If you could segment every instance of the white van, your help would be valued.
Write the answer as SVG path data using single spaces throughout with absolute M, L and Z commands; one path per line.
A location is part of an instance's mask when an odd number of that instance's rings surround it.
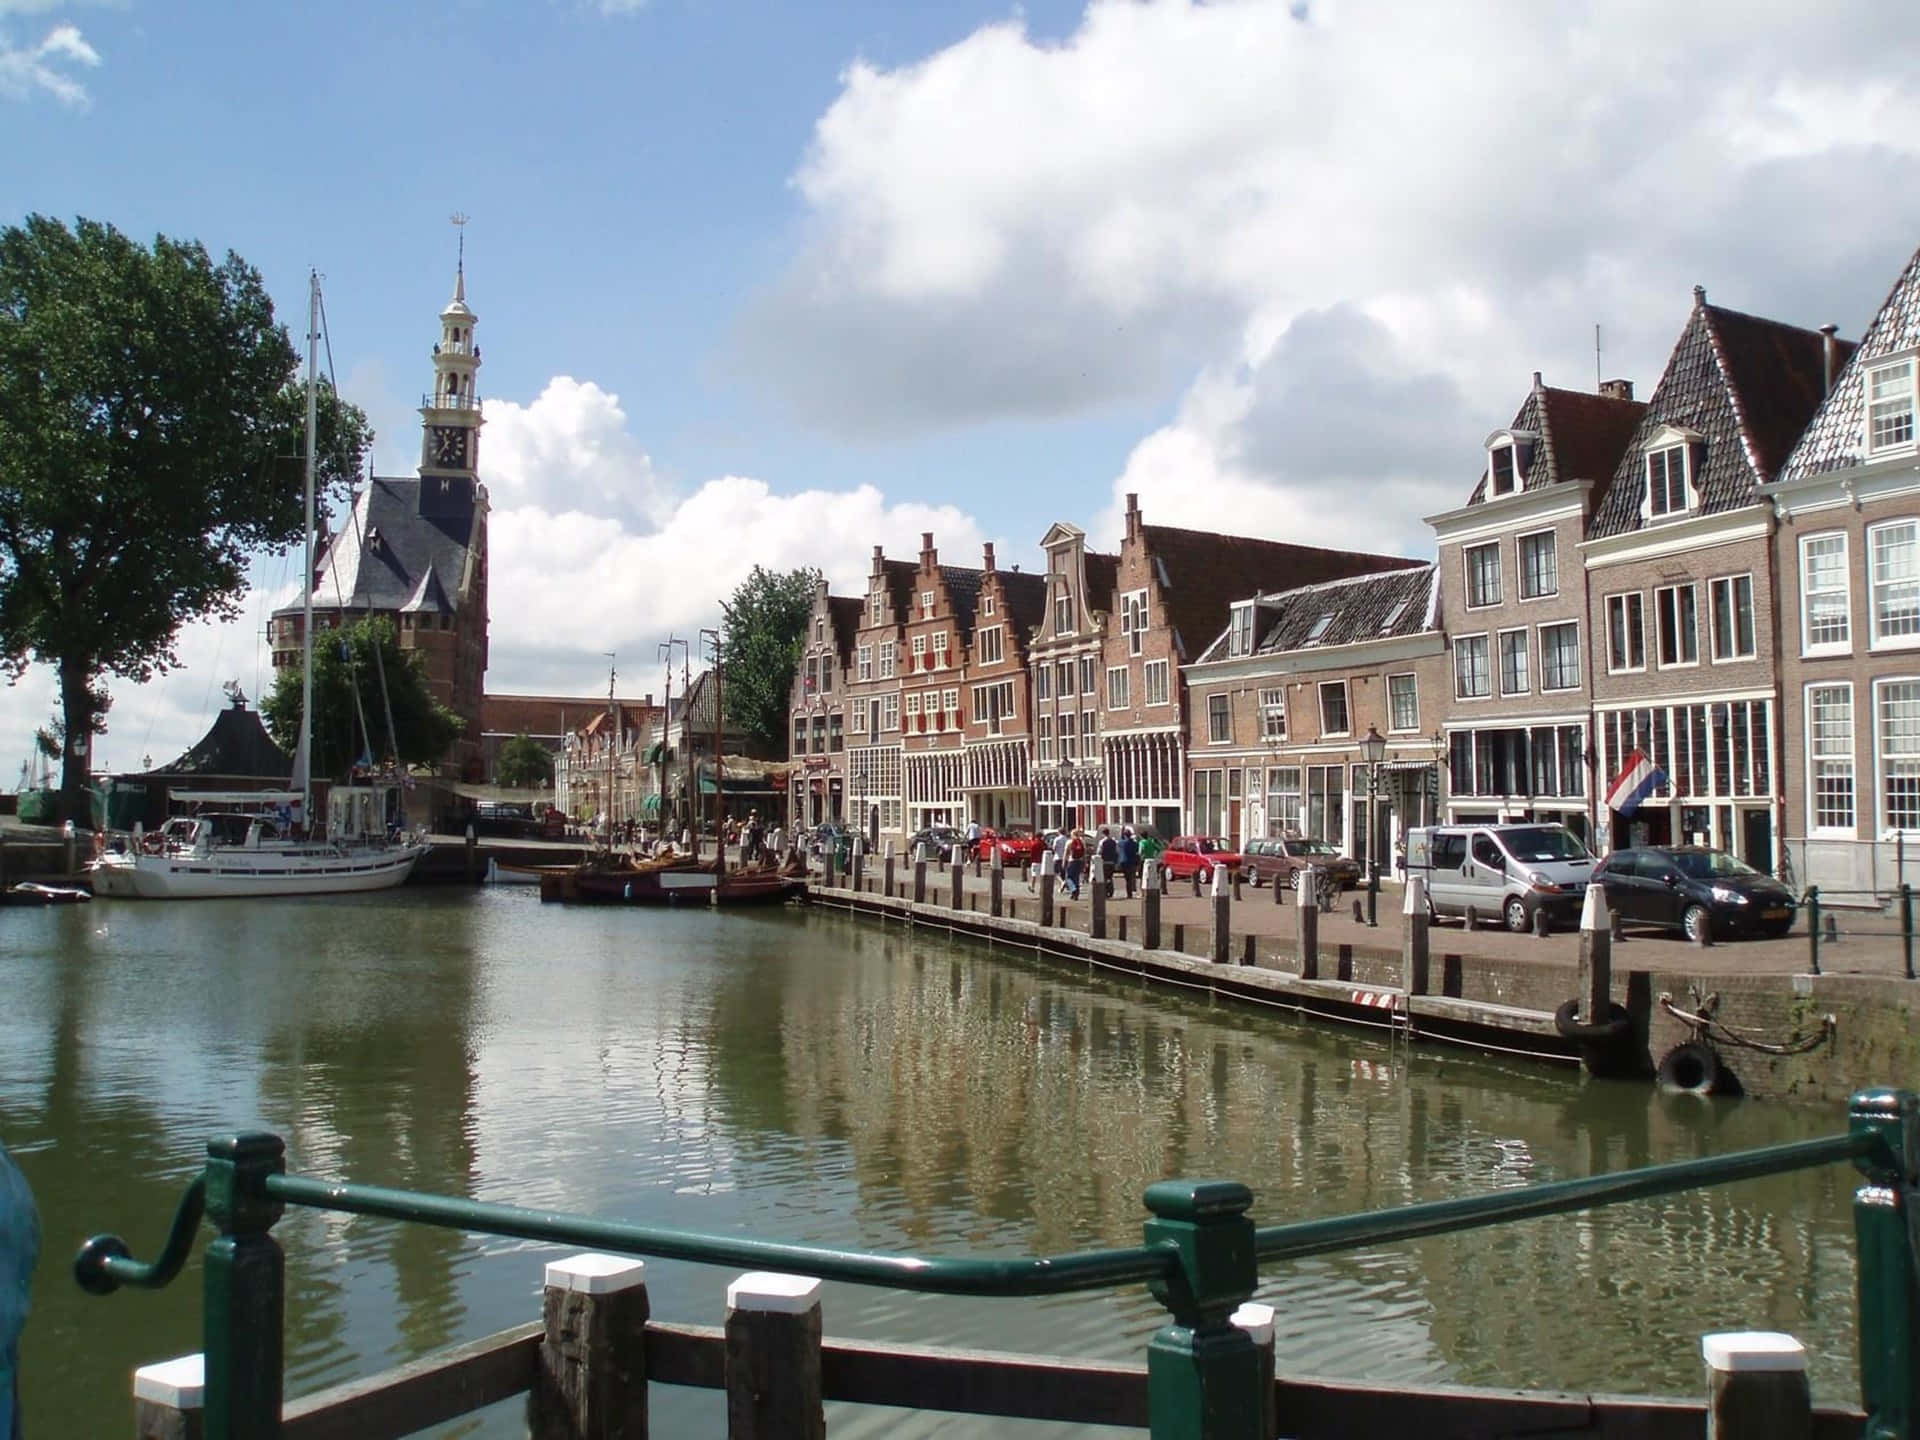
M 1415 828 L 1409 832 L 1407 851 L 1408 874 L 1420 874 L 1426 882 L 1430 915 L 1463 915 L 1470 906 L 1481 919 L 1499 918 L 1511 931 L 1523 933 L 1533 929 L 1535 913 L 1544 912 L 1552 924 L 1567 928 L 1577 927 L 1585 892 L 1597 861 L 1576 836 L 1560 824 L 1482 824 Z

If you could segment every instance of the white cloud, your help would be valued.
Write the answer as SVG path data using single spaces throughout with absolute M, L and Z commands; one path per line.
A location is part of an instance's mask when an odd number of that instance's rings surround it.
M 649 458 L 626 431 L 627 418 L 616 396 L 593 383 L 559 375 L 527 406 L 499 400 L 489 402 L 482 441 L 483 473 L 496 506 L 509 509 L 573 510 L 658 523 L 669 497 Z
M 62 24 L 54 27 L 36 44 L 15 44 L 8 36 L 0 33 L 0 97 L 15 100 L 27 100 L 42 92 L 65 104 L 79 109 L 90 103 L 87 89 L 69 73 L 73 67 L 94 68 L 100 65 L 100 57 L 74 25 Z M 31 10 L 39 7 L 14 0 L 15 10 Z M 0 14 L 5 14 L 6 6 L 0 5 Z

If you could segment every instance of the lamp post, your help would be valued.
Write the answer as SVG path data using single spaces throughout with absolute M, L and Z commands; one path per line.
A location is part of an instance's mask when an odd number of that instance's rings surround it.
M 1377 925 L 1377 901 L 1379 882 L 1378 846 L 1380 837 L 1377 816 L 1380 767 L 1384 759 L 1387 743 L 1371 723 L 1361 743 L 1362 752 L 1368 767 L 1368 837 L 1367 841 L 1368 889 L 1367 923 L 1371 926 Z

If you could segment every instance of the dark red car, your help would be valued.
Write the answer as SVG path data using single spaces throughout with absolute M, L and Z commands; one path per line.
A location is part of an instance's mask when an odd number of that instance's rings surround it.
M 1216 867 L 1225 868 L 1230 876 L 1242 865 L 1242 857 L 1224 838 L 1213 836 L 1182 836 L 1170 841 L 1161 858 L 1169 878 L 1185 879 L 1197 873 L 1203 884 L 1210 881 Z
M 1004 832 L 984 827 L 979 840 L 978 854 L 983 862 L 990 864 L 995 850 L 1000 851 L 1003 866 L 1009 870 L 1037 863 L 1044 847 L 1037 833 L 1029 826 L 1010 826 Z

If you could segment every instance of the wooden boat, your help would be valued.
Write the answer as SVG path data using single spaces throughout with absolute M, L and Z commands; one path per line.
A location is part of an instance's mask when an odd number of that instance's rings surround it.
M 14 905 L 42 905 L 84 903 L 92 899 L 90 892 L 83 888 L 48 885 L 37 882 L 20 882 L 6 890 L 6 903 Z
M 563 873 L 541 877 L 541 899 L 569 903 L 652 905 L 727 905 L 779 903 L 805 894 L 805 881 L 765 866 L 720 872 L 715 862 L 677 856 L 663 861 L 629 863 L 586 862 Z

